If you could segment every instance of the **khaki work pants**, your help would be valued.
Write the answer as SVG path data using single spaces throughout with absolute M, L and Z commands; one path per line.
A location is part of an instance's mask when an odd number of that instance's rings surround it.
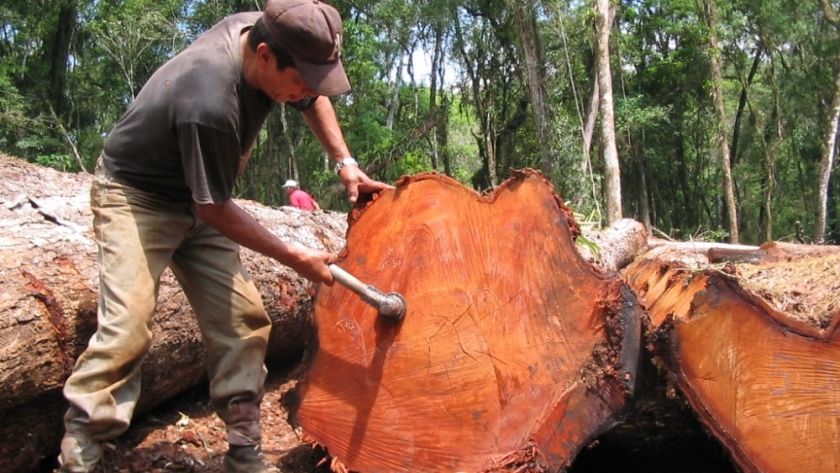
M 64 387 L 64 394 L 71 405 L 65 416 L 66 435 L 97 443 L 116 437 L 128 428 L 141 389 L 140 366 L 151 345 L 153 318 L 161 274 L 167 266 L 171 268 L 192 306 L 205 344 L 212 402 L 219 416 L 227 424 L 230 445 L 252 445 L 260 442 L 260 405 L 266 373 L 264 359 L 271 324 L 258 292 L 239 259 L 239 246 L 199 219 L 192 203 L 174 203 L 156 194 L 141 191 L 117 181 L 99 166 L 91 190 L 95 237 L 99 248 L 100 290 L 97 330 Z

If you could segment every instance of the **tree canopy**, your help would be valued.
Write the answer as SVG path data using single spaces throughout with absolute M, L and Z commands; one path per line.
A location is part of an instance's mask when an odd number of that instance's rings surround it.
M 436 170 L 480 191 L 496 186 L 514 169 L 530 167 L 542 170 L 576 212 L 595 223 L 607 224 L 610 192 L 618 190 L 620 216 L 637 218 L 654 233 L 680 239 L 735 240 L 746 243 L 780 240 L 837 243 L 840 239 L 840 189 L 836 162 L 840 105 L 840 3 L 836 0 L 626 0 L 608 3 L 559 0 L 361 0 L 356 2 L 334 1 L 346 23 L 343 59 L 354 90 L 333 100 L 349 146 L 373 178 L 392 182 L 405 174 Z M 154 70 L 222 18 L 237 11 L 262 9 L 264 0 L 9 0 L 0 7 L 0 151 L 68 171 L 91 171 L 106 136 Z M 327 208 L 344 211 L 350 207 L 329 162 L 297 111 L 281 105 L 270 115 L 236 196 L 279 206 L 286 202 L 280 185 L 288 178 L 296 179 Z M 598 75 L 607 70 L 611 95 L 605 103 Z M 598 50 L 605 37 L 609 50 Z

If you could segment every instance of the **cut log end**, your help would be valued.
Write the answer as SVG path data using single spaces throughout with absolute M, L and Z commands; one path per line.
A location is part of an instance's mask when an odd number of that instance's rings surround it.
M 316 302 L 317 342 L 308 370 L 299 383 L 292 418 L 307 436 L 323 446 L 347 469 L 366 473 L 412 471 L 491 471 L 524 461 L 523 452 L 530 452 L 553 471 L 565 464 L 598 433 L 614 423 L 632 391 L 640 342 L 640 306 L 619 279 L 602 275 L 576 253 L 573 239 L 578 229 L 570 211 L 539 172 L 522 171 L 489 194 L 477 194 L 443 175 L 425 174 L 403 178 L 395 190 L 384 192 L 352 220 L 341 267 L 382 291 L 403 294 L 409 307 L 404 319 L 396 324 L 377 316 L 376 311 L 340 285 L 320 289 Z
M 632 264 L 625 274 L 648 306 L 652 330 L 658 334 L 653 343 L 655 352 L 665 361 L 680 390 L 700 419 L 729 450 L 737 464 L 745 471 L 755 472 L 816 471 L 836 471 L 840 461 L 840 424 L 838 420 L 840 401 L 840 343 L 835 320 L 826 331 L 783 314 L 758 295 L 745 288 L 743 273 L 738 277 L 713 269 L 689 271 L 679 266 L 647 260 Z

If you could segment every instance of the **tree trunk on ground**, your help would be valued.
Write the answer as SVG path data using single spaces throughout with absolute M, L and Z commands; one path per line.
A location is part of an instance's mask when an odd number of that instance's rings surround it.
M 648 245 L 647 232 L 645 227 L 642 223 L 632 219 L 620 219 L 602 232 L 587 232 L 578 238 L 578 250 L 584 259 L 607 271 L 617 271 L 629 264 L 637 254 L 642 252 Z
M 656 259 L 666 262 L 678 262 L 687 267 L 693 269 L 715 263 L 726 262 L 758 262 L 766 254 L 760 247 L 747 245 L 735 245 L 715 242 L 673 241 L 651 238 L 648 241 L 648 249 L 642 256 L 647 259 Z
M 339 285 L 321 289 L 315 310 L 318 339 L 296 393 L 291 418 L 311 440 L 327 448 L 338 471 L 397 472 L 558 471 L 597 435 L 616 423 L 634 389 L 640 350 L 640 311 L 633 295 L 619 278 L 603 274 L 580 257 L 573 244 L 579 230 L 570 211 L 540 172 L 520 171 L 490 194 L 482 196 L 443 176 L 428 173 L 401 179 L 395 191 L 387 191 L 351 220 L 346 253 L 340 266 L 385 293 L 397 291 L 408 301 L 406 317 L 398 323 L 379 318 L 376 310 Z
M 98 300 L 98 279 L 89 205 L 90 175 L 65 174 L 0 155 L 0 198 L 4 202 L 0 210 L 0 283 L 4 289 L 0 304 L 0 438 L 0 456 L 7 471 L 26 471 L 36 466 L 45 455 L 57 450 L 63 427 L 61 420 L 66 405 L 60 391 L 75 361 L 95 329 Z M 137 411 L 142 412 L 202 381 L 205 375 L 204 350 L 189 304 L 169 270 L 162 279 L 154 325 L 155 339 L 143 367 L 143 392 Z M 288 268 L 245 249 L 241 256 L 262 294 L 265 305 L 274 324 L 270 340 L 269 357 L 274 360 L 291 360 L 301 353 L 312 329 L 310 321 L 314 292 L 312 285 Z M 246 200 L 237 202 L 270 229 L 287 240 L 336 252 L 343 247 L 347 225 L 345 214 L 271 209 Z
M 729 451 L 736 463 L 746 472 L 837 471 L 840 464 L 840 424 L 837 419 L 840 402 L 840 338 L 837 327 L 840 322 L 840 252 L 817 253 L 795 256 L 794 245 L 764 244 L 762 249 L 773 263 L 729 264 L 722 269 L 694 269 L 645 254 L 625 269 L 625 277 L 647 307 L 654 354 L 658 356 L 699 418 Z M 782 250 L 790 259 L 775 259 Z

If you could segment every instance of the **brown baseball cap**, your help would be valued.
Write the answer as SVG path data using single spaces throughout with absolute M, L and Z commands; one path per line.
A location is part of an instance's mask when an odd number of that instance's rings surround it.
M 351 87 L 340 59 L 340 52 L 343 33 L 342 19 L 335 8 L 318 0 L 268 0 L 265 6 L 263 18 L 267 31 L 278 44 L 292 56 L 303 80 L 310 88 L 320 95 L 333 96 L 348 92 Z

